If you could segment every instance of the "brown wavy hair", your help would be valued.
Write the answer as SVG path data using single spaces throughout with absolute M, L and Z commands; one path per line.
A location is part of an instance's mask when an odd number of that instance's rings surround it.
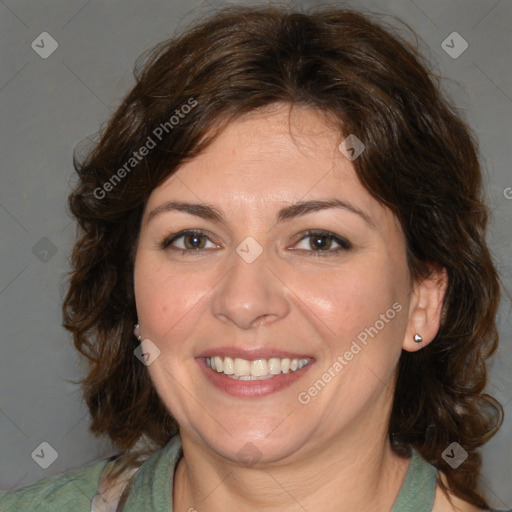
M 408 265 L 412 279 L 426 279 L 432 266 L 446 269 L 449 281 L 439 331 L 432 343 L 416 353 L 402 352 L 389 427 L 390 442 L 395 452 L 406 457 L 412 446 L 430 463 L 445 473 L 450 491 L 478 507 L 488 507 L 485 498 L 476 490 L 481 464 L 478 448 L 498 429 L 503 417 L 502 406 L 483 392 L 486 384 L 486 359 L 496 350 L 498 338 L 495 320 L 500 294 L 500 281 L 485 239 L 488 211 L 484 201 L 476 140 L 468 126 L 441 92 L 441 80 L 419 52 L 416 37 L 413 42 L 380 20 L 350 10 L 333 7 L 300 12 L 288 7 L 237 7 L 224 8 L 197 22 L 182 34 L 160 44 L 135 65 L 136 82 L 85 157 L 73 159 L 79 180 L 69 198 L 70 211 L 78 221 L 80 236 L 72 251 L 69 289 L 63 305 L 64 325 L 72 333 L 76 348 L 88 358 L 89 372 L 80 382 L 92 419 L 90 430 L 96 435 L 106 435 L 121 451 L 116 473 L 139 464 L 151 453 L 164 446 L 177 431 L 177 424 L 161 402 L 147 372 L 133 352 L 138 343 L 133 334 L 136 314 L 133 280 L 134 256 L 142 214 L 150 192 L 184 163 L 200 153 L 228 123 L 249 112 L 279 103 L 305 107 L 328 114 L 341 134 L 355 134 L 367 148 L 353 163 L 358 176 L 367 191 L 396 215 L 406 236 Z M 470 454 L 467 460 L 454 471 L 444 460 L 441 453 L 455 440 Z M 157 145 L 135 162 L 132 158 L 151 138 Z M 144 451 L 137 442 L 142 438 L 150 443 Z M 129 490 L 129 484 L 120 501 L 121 508 Z M 180 113 L 179 122 L 169 121 Z

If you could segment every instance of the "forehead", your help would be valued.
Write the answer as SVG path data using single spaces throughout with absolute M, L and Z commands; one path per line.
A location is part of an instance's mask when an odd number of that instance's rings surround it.
M 359 181 L 353 165 L 339 149 L 339 144 L 345 137 L 330 116 L 312 109 L 278 105 L 260 112 L 251 112 L 229 123 L 208 147 L 198 156 L 180 166 L 177 171 L 152 192 L 146 210 L 157 207 L 161 202 L 176 199 L 217 204 L 225 211 L 247 209 L 253 211 L 269 211 L 300 200 L 311 200 L 333 198 L 350 201 L 365 211 L 377 222 L 395 222 L 392 213 L 369 194 Z

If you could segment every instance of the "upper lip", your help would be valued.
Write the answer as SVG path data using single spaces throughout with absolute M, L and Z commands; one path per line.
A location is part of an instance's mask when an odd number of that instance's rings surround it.
M 265 348 L 245 349 L 225 346 L 208 349 L 202 351 L 195 357 L 203 357 L 203 358 L 215 356 L 226 357 L 239 358 L 247 360 L 251 360 L 276 358 L 305 359 L 303 358 L 313 359 L 312 356 L 305 354 L 301 354 L 275 348 Z

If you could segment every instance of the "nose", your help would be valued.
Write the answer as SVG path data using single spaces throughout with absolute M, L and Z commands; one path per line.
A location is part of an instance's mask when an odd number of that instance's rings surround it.
M 235 252 L 233 252 L 227 272 L 215 289 L 212 299 L 212 311 L 215 317 L 222 321 L 231 323 L 245 330 L 269 323 L 285 317 L 289 311 L 289 303 L 286 297 L 286 286 L 278 277 L 276 270 L 271 268 L 271 264 L 264 251 L 252 264 L 246 261 Z

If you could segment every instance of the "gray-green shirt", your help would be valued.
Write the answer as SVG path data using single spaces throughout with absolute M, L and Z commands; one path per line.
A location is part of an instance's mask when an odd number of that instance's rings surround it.
M 109 460 L 103 459 L 62 475 L 44 478 L 34 484 L 0 494 L 0 512 L 28 512 L 32 511 L 45 512 L 91 512 L 92 500 L 98 492 L 98 485 L 101 474 Z M 124 511 L 129 512 L 172 512 L 172 496 L 174 471 L 182 454 L 181 439 L 178 435 L 171 439 L 167 445 L 147 459 L 135 474 L 132 487 Z M 437 470 L 413 450 L 411 461 L 401 488 L 391 512 L 432 512 L 436 483 Z

